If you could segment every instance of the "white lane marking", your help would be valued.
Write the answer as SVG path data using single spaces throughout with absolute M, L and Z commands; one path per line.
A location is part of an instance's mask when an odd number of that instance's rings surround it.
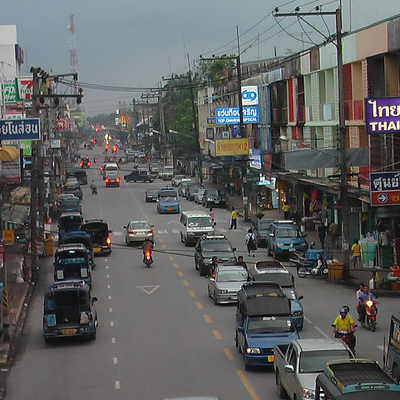
M 114 326 L 114 322 L 112 321 L 110 321 L 110 326 L 113 327 Z
M 112 308 L 109 308 L 109 311 L 110 313 L 114 311 L 113 310 Z
M 108 262 L 108 260 L 109 259 L 105 258 L 105 262 Z
M 305 317 L 304 318 L 308 323 L 312 324 L 312 322 L 309 318 Z
M 115 338 L 111 338 L 111 343 L 114 344 L 116 343 L 116 339 Z
M 172 229 L 172 232 L 176 234 L 180 233 L 180 231 L 175 229 Z
M 110 289 L 110 285 L 107 285 L 107 289 Z
M 155 285 L 151 286 L 138 286 L 136 287 L 142 290 L 146 293 L 150 295 L 151 294 L 161 286 L 162 285 Z
M 227 232 L 227 230 L 225 229 L 218 229 L 220 228 L 216 229 L 218 232 Z
M 122 236 L 123 234 L 123 232 L 113 232 L 113 235 L 116 236 Z
M 329 336 L 323 331 L 318 327 L 316 326 L 314 326 L 315 329 L 322 334 L 325 338 L 330 339 L 332 338 Z
M 118 364 L 118 358 L 116 357 L 113 358 L 113 363 L 116 364 Z
M 108 269 L 109 268 L 108 265 L 104 268 Z
M 107 273 L 106 278 L 110 278 L 110 275 L 108 274 Z
M 158 234 L 166 234 L 169 232 L 166 230 L 158 230 L 158 232 L 157 230 Z
M 119 390 L 120 388 L 120 381 L 115 381 L 115 390 Z
M 110 301 L 112 298 L 112 296 L 109 295 L 108 298 Z
M 385 348 L 384 346 L 380 345 L 375 347 L 377 347 L 377 348 L 383 351 Z

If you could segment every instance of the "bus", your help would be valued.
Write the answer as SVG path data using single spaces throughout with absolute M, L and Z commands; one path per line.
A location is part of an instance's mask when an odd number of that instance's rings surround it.
M 84 169 L 76 168 L 67 168 L 67 177 L 75 177 L 80 185 L 85 185 L 88 183 L 87 178 L 87 174 L 85 170 Z
M 394 379 L 398 382 L 400 382 L 400 313 L 391 316 L 387 348 L 386 366 L 391 373 Z

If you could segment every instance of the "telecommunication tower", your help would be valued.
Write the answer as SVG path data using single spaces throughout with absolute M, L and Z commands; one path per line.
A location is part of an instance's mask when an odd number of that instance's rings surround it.
M 70 15 L 70 22 L 68 26 L 67 27 L 71 34 L 71 37 L 69 42 L 70 52 L 70 70 L 73 74 L 78 72 L 78 65 L 77 48 L 75 35 L 74 14 Z M 77 94 L 78 92 L 77 82 L 75 79 L 71 86 L 71 94 Z

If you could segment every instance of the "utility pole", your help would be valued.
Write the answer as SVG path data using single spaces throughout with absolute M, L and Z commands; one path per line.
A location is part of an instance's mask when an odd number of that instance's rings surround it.
M 295 13 L 278 13 L 279 9 L 276 9 L 275 17 L 285 17 L 294 16 L 298 17 L 307 16 L 322 16 L 326 15 L 335 16 L 336 34 L 337 65 L 338 73 L 338 116 L 339 144 L 340 160 L 339 164 L 340 172 L 340 200 L 342 220 L 342 236 L 343 246 L 342 244 L 345 279 L 349 272 L 349 207 L 348 192 L 349 186 L 347 178 L 348 174 L 347 143 L 347 135 L 345 123 L 344 85 L 343 55 L 342 50 L 342 5 L 340 0 L 340 5 L 335 11 L 329 12 L 323 12 L 317 7 L 315 12 L 300 13 L 297 8 Z

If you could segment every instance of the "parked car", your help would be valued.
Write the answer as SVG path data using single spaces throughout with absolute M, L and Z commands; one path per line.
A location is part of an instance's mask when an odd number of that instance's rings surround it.
M 156 202 L 158 197 L 159 188 L 148 188 L 145 193 L 145 201 L 148 202 Z
M 194 202 L 197 204 L 201 204 L 202 202 L 202 200 L 205 190 L 204 188 L 198 188 L 196 192 L 194 194 Z
M 188 185 L 185 191 L 185 196 L 188 201 L 194 201 L 194 193 L 199 189 L 199 185 L 197 183 L 193 183 Z
M 66 194 L 72 194 L 77 197 L 81 200 L 83 199 L 83 192 L 81 189 L 80 185 L 77 183 L 74 183 L 64 186 L 63 192 Z
M 211 207 L 226 207 L 227 203 L 227 199 L 225 193 L 220 190 L 216 189 L 206 189 L 203 195 L 202 204 L 204 206 L 208 208 Z
M 124 176 L 124 180 L 127 182 L 133 181 L 135 182 L 139 181 L 144 182 L 153 182 L 153 179 L 151 179 L 149 171 L 146 169 L 136 169 L 129 174 Z
M 90 235 L 93 245 L 93 251 L 95 255 L 104 255 L 111 254 L 112 250 L 110 233 L 113 231 L 109 229 L 108 224 L 104 219 L 98 219 L 94 218 L 85 220 L 83 225 L 81 226 L 81 230 L 84 231 Z
M 214 304 L 227 303 L 236 303 L 237 299 L 237 293 L 243 284 L 247 282 L 249 277 L 246 269 L 241 266 L 230 266 L 222 265 L 215 268 L 213 275 L 208 278 L 208 296 L 214 300 Z
M 177 187 L 181 181 L 183 179 L 187 177 L 184 175 L 176 175 L 172 178 L 171 182 L 172 186 Z
M 183 178 L 179 184 L 178 185 L 178 192 L 179 196 L 187 197 L 186 196 L 186 191 L 187 187 L 191 182 L 192 184 L 192 180 L 188 178 Z
M 308 245 L 305 239 L 306 235 L 303 235 L 298 225 L 294 223 L 281 223 L 280 221 L 276 221 L 270 225 L 270 231 L 268 239 L 268 244 L 267 249 L 268 255 L 272 255 L 276 259 L 287 257 L 294 251 L 299 252 L 304 252 L 308 249 Z
M 266 248 L 268 243 L 267 239 L 269 234 L 269 229 L 274 220 L 273 219 L 261 218 L 263 219 L 258 219 L 252 222 L 252 229 L 255 236 L 257 247 L 265 246 Z
M 154 244 L 154 229 L 153 231 L 154 226 L 147 221 L 132 221 L 124 227 L 125 231 L 125 243 L 129 246 L 135 243 L 139 243 L 143 242 L 148 237 Z
M 216 255 L 219 263 L 235 265 L 237 259 L 235 254 L 236 248 L 232 247 L 231 243 L 225 235 L 218 235 L 213 234 L 209 235 L 205 235 L 199 239 L 195 247 L 194 261 L 196 270 L 199 270 L 200 276 L 208 275 L 210 266 L 212 263 L 212 257 Z
M 79 197 L 74 196 L 72 197 L 63 199 L 63 200 L 58 206 L 58 211 L 59 215 L 69 212 L 78 212 L 82 213 L 82 208 Z

